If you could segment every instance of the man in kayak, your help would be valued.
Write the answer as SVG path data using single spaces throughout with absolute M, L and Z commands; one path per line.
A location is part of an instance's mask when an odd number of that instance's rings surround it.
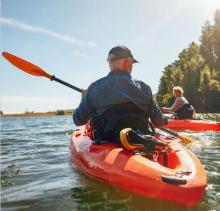
M 173 94 L 175 97 L 175 101 L 173 105 L 170 108 L 164 107 L 162 109 L 163 112 L 174 112 L 176 118 L 181 119 L 192 119 L 195 113 L 193 106 L 189 104 L 189 103 L 183 95 L 184 91 L 183 90 L 180 86 L 175 86 L 177 87 L 173 87 Z
M 110 72 L 107 76 L 100 79 L 91 84 L 82 96 L 81 102 L 77 109 L 75 109 L 73 116 L 74 123 L 78 126 L 86 124 L 89 120 L 92 126 L 94 139 L 109 139 L 116 140 L 121 129 L 129 127 L 144 134 L 148 133 L 147 127 L 149 118 L 155 127 L 161 127 L 167 123 L 166 119 L 153 99 L 151 88 L 142 81 L 134 79 L 131 75 L 133 64 L 138 62 L 133 56 L 130 50 L 124 46 L 116 46 L 110 50 L 107 59 L 110 68 Z

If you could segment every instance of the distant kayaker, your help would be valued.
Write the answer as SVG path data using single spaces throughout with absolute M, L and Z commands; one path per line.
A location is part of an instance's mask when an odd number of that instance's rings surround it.
M 173 105 L 169 108 L 165 107 L 162 108 L 163 113 L 164 112 L 174 113 L 176 118 L 179 119 L 192 119 L 195 113 L 193 106 L 189 104 L 189 103 L 183 95 L 184 91 L 183 90 L 180 86 L 176 86 L 174 87 L 173 88 L 173 94 L 175 97 L 175 101 Z
M 94 139 L 106 139 L 115 140 L 121 129 L 128 127 L 142 132 L 143 133 L 147 133 L 148 118 L 150 118 L 152 122 L 156 127 L 160 127 L 166 124 L 166 116 L 165 118 L 153 99 L 151 88 L 142 81 L 134 79 L 131 75 L 133 64 L 138 62 L 133 56 L 130 50 L 124 46 L 117 46 L 112 48 L 109 52 L 107 59 L 110 68 L 110 72 L 107 76 L 100 79 L 91 84 L 83 94 L 80 104 L 77 109 L 75 109 L 73 116 L 74 123 L 78 126 L 86 124 L 89 120 L 92 126 Z

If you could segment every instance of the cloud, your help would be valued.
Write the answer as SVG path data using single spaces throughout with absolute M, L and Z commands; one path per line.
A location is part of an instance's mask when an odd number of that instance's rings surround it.
M 85 54 L 79 51 L 73 51 L 72 53 L 77 56 L 81 57 L 87 60 L 91 60 L 91 58 Z
M 67 42 L 74 45 L 85 46 L 92 47 L 96 47 L 96 44 L 92 42 L 88 41 L 84 41 L 77 39 L 72 36 L 55 32 L 45 28 L 30 25 L 24 22 L 19 21 L 14 19 L 4 17 L 0 17 L 0 24 L 1 24 L 13 27 L 18 28 L 22 30 L 30 32 L 35 33 L 46 35 L 62 41 Z

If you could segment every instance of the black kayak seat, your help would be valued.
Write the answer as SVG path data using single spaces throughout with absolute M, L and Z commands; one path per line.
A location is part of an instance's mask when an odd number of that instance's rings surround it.
M 144 134 L 148 134 L 149 133 L 148 126 L 148 115 L 134 104 L 135 103 L 128 102 L 127 103 L 123 103 L 114 105 L 109 109 L 99 116 L 100 115 L 94 115 L 91 120 L 90 123 L 94 132 L 93 135 L 92 139 L 97 141 L 102 140 L 112 140 L 117 143 L 120 142 L 119 139 L 119 134 L 122 129 L 127 128 L 131 128 L 135 130 L 139 131 Z

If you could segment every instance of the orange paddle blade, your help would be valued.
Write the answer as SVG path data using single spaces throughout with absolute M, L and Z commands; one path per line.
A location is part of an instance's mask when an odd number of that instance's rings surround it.
M 18 68 L 29 74 L 36 76 L 42 76 L 46 77 L 50 79 L 52 76 L 44 71 L 44 70 L 37 66 L 27 61 L 16 56 L 6 52 L 3 52 L 2 55 L 11 63 Z

